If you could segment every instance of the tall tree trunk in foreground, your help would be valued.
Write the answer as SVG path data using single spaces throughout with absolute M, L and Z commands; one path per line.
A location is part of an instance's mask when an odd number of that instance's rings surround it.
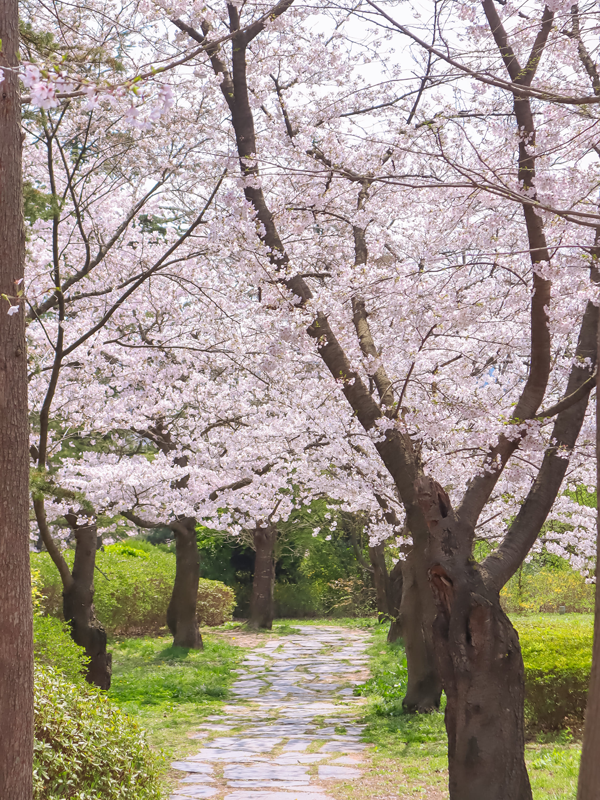
M 387 643 L 393 643 L 402 638 L 402 627 L 401 623 L 400 612 L 403 589 L 403 561 L 399 559 L 389 574 L 389 588 L 390 592 L 389 596 L 390 614 L 392 620 L 388 634 Z
M 390 581 L 385 560 L 385 542 L 382 542 L 374 547 L 369 546 L 368 551 L 372 569 L 374 587 L 376 592 L 376 601 L 378 613 L 381 617 L 389 617 L 391 613 L 390 604 Z
M 256 555 L 252 591 L 250 602 L 250 615 L 247 627 L 255 629 L 271 629 L 274 616 L 274 596 L 275 566 L 274 551 L 277 538 L 277 527 L 270 524 L 265 527 L 256 526 L 253 535 Z
M 438 611 L 433 631 L 439 671 L 447 698 L 445 713 L 448 743 L 450 797 L 454 800 L 530 800 L 532 796 L 524 759 L 524 669 L 517 633 L 500 606 L 498 591 L 486 585 L 481 568 L 471 558 L 471 537 L 453 511 L 448 496 L 441 486 L 431 479 L 423 477 L 417 483 L 420 502 L 431 532 L 431 560 L 430 579 Z
M 8 315 L 9 304 L 16 304 L 15 296 L 23 278 L 24 258 L 24 238 L 21 189 L 21 140 L 19 84 L 16 70 L 18 65 L 18 5 L 16 0 L 4 0 L 0 5 L 0 68 L 4 68 L 4 79 L 0 86 L 0 422 L 0 797 L 12 800 L 30 800 L 32 791 L 33 725 L 33 655 L 31 589 L 29 561 L 28 484 L 29 477 L 28 452 L 27 388 L 24 310 L 22 305 L 15 314 Z
M 107 634 L 102 624 L 97 618 L 93 601 L 94 595 L 94 575 L 98 536 L 96 524 L 92 522 L 78 526 L 76 514 L 67 514 L 67 519 L 73 530 L 76 542 L 74 562 L 70 580 L 63 590 L 63 612 L 65 620 L 70 626 L 73 640 L 84 649 L 89 659 L 86 681 L 106 691 L 110 688 L 112 671 L 112 655 L 107 652 Z
M 600 374 L 596 375 L 596 456 L 597 478 L 597 505 L 596 580 L 594 634 L 591 672 L 586 711 L 583 744 L 578 784 L 577 800 L 597 800 L 600 793 L 600 592 L 598 588 L 600 573 L 600 493 L 598 489 L 600 485 Z M 600 355 L 600 325 L 599 323 L 597 338 L 598 355 Z
M 176 542 L 176 573 L 172 595 L 167 612 L 167 623 L 173 637 L 173 645 L 193 649 L 203 649 L 203 644 L 197 621 L 197 599 L 200 570 L 200 561 L 196 535 L 196 522 L 194 518 L 188 517 L 171 524 L 171 529 L 175 532 Z

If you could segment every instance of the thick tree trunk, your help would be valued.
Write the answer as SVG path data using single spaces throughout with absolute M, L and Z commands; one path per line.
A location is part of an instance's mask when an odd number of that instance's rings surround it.
M 421 478 L 417 483 L 419 498 L 430 532 L 430 581 L 438 612 L 433 629 L 439 672 L 447 698 L 446 725 L 448 738 L 450 800 L 531 800 L 532 795 L 524 760 L 524 669 L 517 633 L 500 607 L 498 591 L 486 585 L 485 574 L 471 558 L 472 532 L 456 518 L 447 495 L 440 485 L 429 478 Z
M 581 761 L 578 784 L 577 800 L 597 800 L 600 790 L 600 592 L 598 588 L 600 573 L 600 492 L 597 492 L 596 571 L 595 612 L 592 664 L 585 719 L 585 725 Z M 600 374 L 596 375 L 596 453 L 597 485 L 600 489 Z M 600 323 L 597 332 L 597 351 L 600 356 Z
M 403 589 L 403 561 L 399 559 L 389 574 L 389 597 L 390 615 L 392 619 L 387 639 L 387 643 L 393 643 L 402 638 L 402 628 L 400 614 L 401 604 Z
M 250 615 L 247 626 L 254 629 L 271 629 L 274 616 L 274 592 L 275 570 L 274 550 L 277 539 L 277 530 L 275 525 L 269 525 L 265 527 L 258 526 L 254 529 L 253 536 L 256 556 L 252 592 L 250 602 Z
M 97 541 L 97 529 L 95 524 L 76 526 L 76 515 L 68 514 L 67 518 L 73 529 L 76 541 L 75 555 L 72 573 L 72 580 L 63 592 L 63 615 L 70 627 L 73 640 L 85 649 L 86 654 L 90 660 L 86 676 L 88 682 L 106 691 L 110 688 L 112 671 L 112 656 L 106 650 L 107 640 L 105 629 L 97 618 L 93 602 L 94 592 L 94 576 Z
M 400 622 L 407 660 L 408 678 L 407 693 L 403 700 L 403 707 L 408 712 L 428 712 L 439 708 L 442 688 L 435 655 L 432 628 L 436 610 L 427 580 L 427 572 L 420 549 L 414 546 L 402 563 L 402 597 L 400 609 Z
M 196 520 L 192 518 L 185 518 L 170 525 L 176 536 L 176 573 L 172 596 L 167 611 L 167 623 L 173 637 L 173 645 L 193 649 L 203 649 L 203 644 L 197 621 L 197 599 L 200 570 L 200 561 L 196 535 Z
M 440 673 L 447 698 L 446 715 L 451 800 L 531 800 L 532 795 L 524 760 L 524 670 L 518 636 L 510 621 L 501 609 L 498 596 L 489 593 L 475 568 L 458 580 L 456 569 L 451 576 L 441 567 L 432 569 L 432 584 L 441 608 L 433 630 Z
M 373 581 L 376 594 L 376 601 L 378 613 L 381 617 L 387 617 L 391 615 L 390 602 L 390 580 L 385 560 L 385 541 L 373 547 L 369 546 L 368 550 L 371 564 L 373 571 Z
M 0 446 L 0 797 L 12 800 L 30 800 L 32 793 L 33 722 L 33 658 L 31 585 L 29 567 L 27 386 L 24 311 L 22 304 L 14 315 L 8 315 L 9 303 L 16 306 L 15 296 L 23 278 L 24 237 L 21 190 L 21 141 L 18 69 L 18 5 L 16 0 L 4 0 L 0 5 L 0 67 L 4 68 L 4 79 L 0 86 Z

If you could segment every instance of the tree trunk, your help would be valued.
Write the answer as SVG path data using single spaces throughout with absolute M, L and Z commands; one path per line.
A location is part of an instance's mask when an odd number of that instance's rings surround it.
M 598 582 L 600 575 L 600 492 L 597 491 L 596 574 L 594 635 L 593 643 L 592 665 L 587 702 L 583 743 L 578 785 L 577 800 L 597 800 L 600 784 L 600 591 L 598 591 Z M 600 489 L 600 374 L 596 375 L 596 451 L 597 485 Z M 600 356 L 600 323 L 597 334 L 597 348 Z
M 196 519 L 188 517 L 171 524 L 171 529 L 175 532 L 176 542 L 176 572 L 172 596 L 167 611 L 167 623 L 173 637 L 173 645 L 193 649 L 203 649 L 203 644 L 197 621 L 197 599 L 200 570 L 200 561 L 196 535 Z
M 432 583 L 441 609 L 433 629 L 439 669 L 447 699 L 446 716 L 451 800 L 531 800 L 532 795 L 524 760 L 524 667 L 517 633 L 500 606 L 498 595 L 492 597 L 474 567 L 458 581 L 456 569 L 451 576 L 439 567 L 432 570 Z
M 69 513 L 66 517 L 74 531 L 76 541 L 75 556 L 70 585 L 63 592 L 63 608 L 64 618 L 70 627 L 73 640 L 85 649 L 86 654 L 90 660 L 86 676 L 88 682 L 106 691 L 110 688 L 112 669 L 112 655 L 106 651 L 107 639 L 105 629 L 97 618 L 93 602 L 94 592 L 94 576 L 97 539 L 97 527 L 92 523 L 80 526 L 76 525 L 76 516 Z
M 376 594 L 376 600 L 378 613 L 380 617 L 387 617 L 391 615 L 390 602 L 390 580 L 385 560 L 385 541 L 373 547 L 368 547 L 370 561 L 373 569 L 373 581 Z
M 390 615 L 392 619 L 387 639 L 387 643 L 393 643 L 402 638 L 402 628 L 400 614 L 403 586 L 403 561 L 399 559 L 393 568 L 389 575 L 389 597 Z
M 407 660 L 408 678 L 407 693 L 403 700 L 403 707 L 408 712 L 428 712 L 439 708 L 442 688 L 435 656 L 432 629 L 435 612 L 432 594 L 428 584 L 426 567 L 419 549 L 415 544 L 402 563 L 402 596 L 400 608 L 400 625 L 402 632 Z
M 275 525 L 269 525 L 265 527 L 256 527 L 253 534 L 255 549 L 255 563 L 253 584 L 250 602 L 250 615 L 247 627 L 255 629 L 271 629 L 274 616 L 274 592 L 275 570 L 274 550 L 277 539 L 277 530 Z
M 25 339 L 25 313 L 22 304 L 14 315 L 8 315 L 9 305 L 17 305 L 16 294 L 23 278 L 24 256 L 24 238 L 21 189 L 21 141 L 18 66 L 18 6 L 16 0 L 4 0 L 0 5 L 0 67 L 5 68 L 3 81 L 0 85 L 0 267 L 0 797 L 12 800 L 30 800 L 32 792 L 33 724 L 33 655 L 31 585 L 29 566 L 28 484 L 29 479 L 26 358 Z
M 498 591 L 485 585 L 485 574 L 471 557 L 472 532 L 456 518 L 447 495 L 440 485 L 429 478 L 421 478 L 417 483 L 419 499 L 429 527 L 431 560 L 429 576 L 438 613 L 433 628 L 434 640 L 439 672 L 447 699 L 445 718 L 448 738 L 450 800 L 531 800 L 532 795 L 524 759 L 524 668 L 517 633 L 500 606 Z

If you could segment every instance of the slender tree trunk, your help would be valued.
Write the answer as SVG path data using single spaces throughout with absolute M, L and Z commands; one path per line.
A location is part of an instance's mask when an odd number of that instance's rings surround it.
M 80 526 L 76 525 L 76 515 L 68 514 L 67 519 L 74 531 L 76 543 L 72 579 L 63 592 L 63 612 L 65 620 L 70 626 L 73 640 L 85 649 L 86 654 L 90 660 L 86 676 L 88 682 L 106 691 L 110 688 L 112 671 L 112 655 L 107 652 L 107 638 L 105 629 L 96 616 L 93 600 L 94 596 L 94 576 L 97 541 L 97 526 L 91 523 Z
M 407 660 L 408 678 L 407 693 L 403 700 L 403 707 L 408 712 L 428 712 L 439 708 L 442 688 L 435 656 L 432 629 L 435 612 L 432 594 L 427 581 L 427 572 L 420 549 L 415 545 L 402 563 L 402 596 L 400 608 L 400 621 Z
M 33 657 L 31 587 L 29 565 L 27 388 L 24 311 L 23 305 L 13 316 L 8 314 L 10 304 L 16 305 L 15 295 L 23 277 L 24 259 L 24 237 L 21 189 L 21 142 L 19 86 L 17 74 L 18 58 L 18 6 L 16 0 L 4 0 L 0 5 L 0 67 L 4 69 L 4 79 L 0 86 L 0 419 L 0 797 L 12 800 L 30 800 L 32 793 L 33 722 Z
M 389 597 L 390 615 L 392 619 L 387 639 L 387 643 L 393 643 L 402 638 L 402 627 L 401 623 L 400 612 L 403 589 L 403 561 L 399 559 L 393 568 L 389 575 L 389 588 L 390 592 Z
M 250 602 L 250 615 L 247 626 L 254 629 L 271 629 L 274 616 L 274 596 L 275 568 L 274 551 L 277 538 L 277 530 L 275 525 L 269 525 L 265 527 L 256 527 L 253 534 L 255 549 L 255 563 L 253 584 Z
M 600 490 L 600 430 L 600 374 L 596 375 L 596 456 L 597 478 L 597 504 L 596 579 L 594 632 L 591 675 L 588 692 L 582 753 L 578 784 L 577 800 L 597 800 L 600 792 L 600 592 L 597 587 L 600 576 Z M 597 363 L 600 363 L 600 324 L 598 325 L 597 342 L 598 354 Z
M 373 547 L 369 546 L 369 556 L 373 572 L 373 581 L 376 594 L 376 599 L 378 614 L 382 617 L 386 617 L 391 615 L 390 600 L 390 579 L 385 560 L 385 541 Z
M 176 573 L 172 596 L 167 611 L 167 623 L 173 637 L 173 645 L 193 649 L 203 649 L 203 644 L 197 621 L 197 599 L 200 570 L 200 561 L 196 535 L 196 519 L 188 517 L 171 524 L 171 529 L 175 532 L 176 542 Z
M 448 497 L 442 487 L 430 478 L 421 478 L 417 483 L 419 499 L 429 527 L 431 560 L 429 575 L 438 612 L 433 628 L 435 648 L 439 672 L 447 698 L 445 717 L 448 739 L 450 800 L 531 800 L 532 795 L 524 759 L 524 667 L 517 633 L 500 606 L 498 590 L 486 586 L 485 574 L 471 558 L 472 533 L 455 516 Z

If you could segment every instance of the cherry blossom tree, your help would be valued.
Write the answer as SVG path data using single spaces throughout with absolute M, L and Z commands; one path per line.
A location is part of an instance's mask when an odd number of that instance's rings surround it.
M 481 6 L 432 4 L 430 19 L 408 10 L 402 25 L 369 3 L 357 7 L 308 9 L 284 1 L 270 8 L 257 3 L 146 10 L 161 38 L 161 58 L 171 65 L 197 51 L 172 78 L 175 122 L 159 122 L 165 143 L 176 123 L 179 143 L 206 141 L 211 164 L 190 149 L 158 202 L 133 216 L 85 290 L 25 289 L 43 311 L 30 330 L 39 370 L 32 379 L 42 409 L 59 336 L 68 337 L 54 394 L 56 481 L 70 496 L 51 503 L 54 519 L 63 518 L 80 495 L 109 526 L 122 519 L 186 525 L 191 540 L 194 519 L 231 531 L 260 531 L 266 600 L 272 581 L 272 525 L 288 517 L 299 498 L 329 497 L 369 516 L 374 550 L 394 531 L 404 556 L 393 583 L 403 591 L 399 611 L 409 664 L 408 709 L 432 709 L 447 690 L 451 797 L 530 798 L 523 757 L 522 664 L 517 635 L 499 605 L 498 592 L 532 550 L 543 545 L 588 571 L 594 558 L 588 516 L 563 490 L 593 483 L 593 435 L 587 405 L 596 366 L 598 221 L 595 139 L 597 95 L 592 36 L 595 11 L 558 6 L 519 10 L 485 1 Z M 154 265 L 210 195 L 219 180 L 219 191 L 180 256 L 153 272 L 104 319 L 137 274 L 136 257 Z M 401 58 L 390 57 L 392 29 L 413 42 Z M 479 564 L 473 557 L 476 538 L 492 543 L 493 551 Z M 123 215 L 117 206 L 109 222 L 94 222 L 101 231 L 117 230 Z M 137 118 L 118 96 L 112 101 L 128 124 Z M 351 32 L 357 12 L 367 24 L 362 42 Z M 143 169 L 132 185 L 141 193 L 152 171 Z M 69 452 L 68 437 L 91 443 L 78 453 Z M 539 534 L 548 515 L 567 524 Z M 166 152 L 147 140 L 155 165 Z M 62 295 L 70 301 L 69 318 L 59 319 Z M 75 343 L 78 361 L 62 363 Z M 133 240 L 134 220 L 146 231 Z
M 595 365 L 597 314 L 585 276 L 590 267 L 589 259 L 569 255 L 569 281 L 560 278 L 560 239 L 585 236 L 585 213 L 559 214 L 560 206 L 547 206 L 560 219 L 551 230 L 543 213 L 547 204 L 537 196 L 538 184 L 549 185 L 557 170 L 539 169 L 530 93 L 552 26 L 553 13 L 546 9 L 532 36 L 530 23 L 525 34 L 525 67 L 500 42 L 498 55 L 508 63 L 509 79 L 501 85 L 511 91 L 517 119 L 510 148 L 498 148 L 498 138 L 472 149 L 483 164 L 495 154 L 512 186 L 497 203 L 494 188 L 483 185 L 473 200 L 472 181 L 460 186 L 450 180 L 456 159 L 446 174 L 419 186 L 414 176 L 431 168 L 431 151 L 419 152 L 415 136 L 379 137 L 379 146 L 358 154 L 344 147 L 344 131 L 335 118 L 329 126 L 314 117 L 297 133 L 291 99 L 284 104 L 275 86 L 282 114 L 268 126 L 269 138 L 258 133 L 252 109 L 266 107 L 263 76 L 251 71 L 267 59 L 255 38 L 265 26 L 242 28 L 238 8 L 229 4 L 223 23 L 233 35 L 231 52 L 213 47 L 210 60 L 231 115 L 243 181 L 244 200 L 256 214 L 265 270 L 299 323 L 314 314 L 308 329 L 321 356 L 365 430 L 373 432 L 374 445 L 403 499 L 421 581 L 432 580 L 438 620 L 430 629 L 447 695 L 452 795 L 477 797 L 494 782 L 498 797 L 527 797 L 530 791 L 523 759 L 522 666 L 516 634 L 500 607 L 497 593 L 530 551 L 558 495 L 584 419 Z M 520 488 L 513 522 L 507 526 L 497 549 L 479 566 L 471 559 L 475 527 L 495 519 L 511 518 L 503 498 L 506 487 Z M 337 253 L 328 259 L 326 236 L 317 244 L 307 223 L 299 224 L 303 211 L 309 220 L 330 216 L 329 235 L 347 225 L 346 247 L 336 238 Z M 393 255 L 405 221 L 414 255 L 403 267 L 397 255 L 388 276 L 375 260 L 387 243 Z M 413 189 L 452 188 L 441 202 L 428 192 L 409 209 L 389 187 L 403 184 Z M 447 436 L 461 430 L 472 458 L 452 459 L 442 445 L 445 417 Z M 174 23 L 201 43 L 214 23 L 198 17 Z M 281 173 L 266 193 L 258 161 L 281 166 Z M 505 323 L 483 360 L 480 345 L 490 337 L 483 332 L 500 319 Z M 598 216 L 594 213 L 585 247 L 591 256 L 591 278 L 596 281 L 594 226 Z M 323 286 L 308 285 L 317 263 L 327 261 L 329 272 Z M 423 477 L 423 461 L 454 494 L 457 512 L 440 484 Z M 395 320 L 402 320 L 402 349 L 388 334 Z M 337 187 L 350 180 L 362 189 L 352 200 Z M 469 741 L 480 741 L 479 759 L 469 759 L 466 748 Z M 483 7 L 496 40 L 500 36 L 489 5 Z M 282 53 L 283 24 L 272 23 Z M 569 332 L 558 320 L 569 306 Z M 455 363 L 450 384 L 440 371 Z M 435 218 L 438 228 L 417 233 Z M 465 640 L 471 625 L 472 633 L 465 663 Z M 492 676 L 485 664 L 503 665 Z M 406 297 L 413 295 L 412 316 L 407 310 Z M 464 716 L 465 703 L 480 711 Z M 562 133 L 569 138 L 573 130 L 568 120 Z M 440 213 L 443 206 L 447 215 L 440 231 Z M 294 42 L 298 42 L 298 21 L 295 17 Z M 294 142 L 284 151 L 283 136 Z M 520 467 L 526 458 L 534 471 Z M 575 289 L 572 274 L 582 275 Z M 551 300 L 552 282 L 559 300 Z M 565 96 L 552 92 L 557 103 Z
M 43 477 L 56 451 L 56 434 L 61 445 L 77 435 L 66 412 L 62 383 L 67 392 L 74 375 L 79 381 L 84 367 L 95 368 L 80 352 L 91 351 L 103 360 L 100 332 L 126 303 L 134 303 L 128 313 L 137 316 L 136 292 L 159 272 L 196 256 L 194 232 L 201 225 L 219 185 L 219 176 L 199 208 L 189 196 L 187 205 L 178 208 L 166 228 L 155 222 L 152 212 L 158 196 L 165 193 L 179 173 L 184 156 L 190 166 L 200 148 L 197 144 L 165 142 L 157 148 L 150 133 L 131 134 L 127 103 L 104 102 L 104 108 L 90 108 L 81 101 L 68 101 L 64 107 L 39 111 L 28 116 L 28 198 L 32 216 L 27 283 L 24 298 L 28 302 L 31 363 L 31 407 L 36 423 L 30 451 L 38 471 L 33 505 L 42 540 L 56 564 L 64 584 L 64 612 L 77 642 L 85 647 L 90 659 L 88 679 L 105 689 L 110 685 L 110 659 L 106 652 L 106 635 L 93 610 L 93 577 L 97 532 L 96 510 L 89 504 L 78 507 L 83 495 L 63 494 L 62 516 L 68 523 L 78 547 L 73 568 L 69 568 L 48 527 L 44 493 L 61 492 Z M 62 407 L 52 414 L 57 401 Z

